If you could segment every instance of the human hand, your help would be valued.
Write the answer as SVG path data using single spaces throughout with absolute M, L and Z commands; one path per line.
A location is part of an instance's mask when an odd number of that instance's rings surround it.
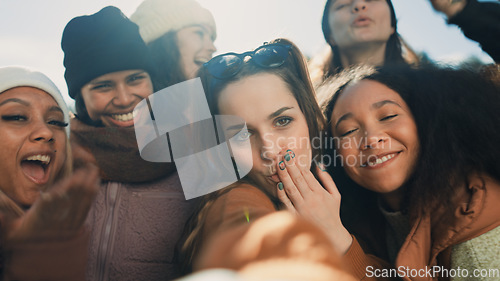
M 80 231 L 99 188 L 98 168 L 93 165 L 88 165 L 77 170 L 71 175 L 56 183 L 44 192 L 42 192 L 37 200 L 25 214 L 15 219 L 7 220 L 6 235 L 7 241 L 15 242 L 26 241 L 33 239 L 45 238 L 55 236 L 59 237 L 67 235 L 68 237 L 76 234 Z
M 432 5 L 435 10 L 444 13 L 448 18 L 448 19 L 452 17 L 458 13 L 463 10 L 467 3 L 467 0 L 430 0 L 430 1 Z
M 291 213 L 298 214 L 319 226 L 330 238 L 333 244 L 340 253 L 345 253 L 352 243 L 352 238 L 341 222 L 340 215 L 340 208 L 341 196 L 331 176 L 325 171 L 316 167 L 317 174 L 321 183 L 316 179 L 310 170 L 296 162 L 295 155 L 292 150 L 287 150 L 284 155 L 279 154 L 277 171 L 281 181 L 282 187 L 278 182 L 278 188 L 277 193 L 279 198 Z

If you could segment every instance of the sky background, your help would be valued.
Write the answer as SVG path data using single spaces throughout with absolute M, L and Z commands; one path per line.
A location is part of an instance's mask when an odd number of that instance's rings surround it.
M 87 14 L 92 14 L 109 5 L 117 6 L 129 17 L 143 0 L 88 0 L 84 1 L 64 0 L 0 0 L 0 66 L 15 65 L 23 65 L 39 70 L 51 78 L 60 89 L 69 105 L 74 103 L 67 95 L 67 89 L 64 78 L 63 54 L 60 45 L 63 29 L 72 18 Z M 200 4 L 211 11 L 216 19 L 218 37 L 214 43 L 218 50 L 215 55 L 229 51 L 242 52 L 253 49 L 265 42 L 281 36 L 290 39 L 308 56 L 312 56 L 326 47 L 321 28 L 321 18 L 325 0 L 198 0 Z M 459 61 L 472 55 L 477 56 L 485 62 L 493 62 L 481 49 L 478 44 L 465 38 L 458 27 L 447 25 L 444 16 L 434 11 L 429 0 L 393 0 L 398 21 L 398 31 L 415 51 L 425 51 L 431 59 L 446 63 Z

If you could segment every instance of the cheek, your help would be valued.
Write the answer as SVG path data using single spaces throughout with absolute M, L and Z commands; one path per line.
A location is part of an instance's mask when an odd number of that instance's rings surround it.
M 104 98 L 103 98 L 99 96 L 88 94 L 83 94 L 82 93 L 85 106 L 86 109 L 89 115 L 92 119 L 97 119 L 101 113 L 104 109 L 107 103 Z

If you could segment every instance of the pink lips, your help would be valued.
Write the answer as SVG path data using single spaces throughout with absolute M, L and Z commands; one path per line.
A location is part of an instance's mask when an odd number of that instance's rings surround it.
M 270 178 L 273 182 L 277 183 L 280 182 L 279 176 L 276 174 L 272 175 L 267 177 Z
M 359 16 L 353 21 L 352 25 L 356 27 L 360 27 L 365 26 L 369 24 L 370 24 L 371 20 L 369 17 L 363 16 Z

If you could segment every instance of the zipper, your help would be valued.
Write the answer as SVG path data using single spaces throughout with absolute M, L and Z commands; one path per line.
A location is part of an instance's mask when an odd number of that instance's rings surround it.
M 108 280 L 106 279 L 108 268 L 108 260 L 110 244 L 112 239 L 112 231 L 114 220 L 114 215 L 116 208 L 116 203 L 119 196 L 119 188 L 118 184 L 114 183 L 108 183 L 106 198 L 106 217 L 104 222 L 99 245 L 97 256 L 97 280 Z
M 177 198 L 181 199 L 185 199 L 184 194 L 179 192 L 169 192 L 148 191 L 144 192 L 132 192 L 132 196 L 142 198 L 170 198 L 177 199 Z

